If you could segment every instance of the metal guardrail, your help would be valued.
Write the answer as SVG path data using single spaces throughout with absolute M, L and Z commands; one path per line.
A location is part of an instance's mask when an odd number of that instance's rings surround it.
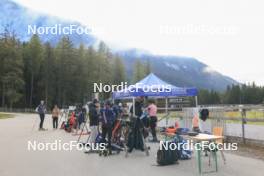
M 264 118 L 248 118 L 234 117 L 210 117 L 209 119 L 221 120 L 225 120 L 229 121 L 227 120 L 234 121 L 239 121 L 243 122 L 241 121 L 250 122 L 264 122 Z
M 222 127 L 225 136 L 232 137 L 240 138 L 243 143 L 247 143 L 249 141 L 256 141 L 256 143 L 264 143 L 264 135 L 262 135 L 264 130 L 264 110 L 263 105 L 234 105 L 230 106 L 226 105 L 224 106 L 199 106 L 197 110 L 197 108 L 182 108 L 182 111 L 177 111 L 177 112 L 170 108 L 168 110 L 170 118 L 170 124 L 173 125 L 174 121 L 173 119 L 177 120 L 180 124 L 180 126 L 188 128 L 192 128 L 192 119 L 194 115 L 197 111 L 199 109 L 205 108 L 209 109 L 209 118 L 206 122 L 202 122 L 201 126 L 203 131 L 212 132 L 214 127 Z

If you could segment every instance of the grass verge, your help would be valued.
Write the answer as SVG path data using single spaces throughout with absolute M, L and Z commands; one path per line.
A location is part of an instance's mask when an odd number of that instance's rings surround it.
M 15 115 L 3 113 L 0 113 L 0 119 L 2 119 L 13 118 L 14 116 Z

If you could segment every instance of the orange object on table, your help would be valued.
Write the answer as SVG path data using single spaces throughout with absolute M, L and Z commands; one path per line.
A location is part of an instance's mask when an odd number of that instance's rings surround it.
M 170 128 L 166 128 L 166 133 L 176 133 L 177 129 L 178 128 L 172 127 L 168 127 Z

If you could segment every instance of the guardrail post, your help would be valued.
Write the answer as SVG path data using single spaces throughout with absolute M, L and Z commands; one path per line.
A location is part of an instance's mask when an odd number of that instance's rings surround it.
M 245 138 L 245 129 L 246 119 L 245 118 L 246 114 L 246 110 L 244 109 L 243 108 L 241 113 L 242 117 L 242 136 L 243 144 L 245 144 L 246 143 Z

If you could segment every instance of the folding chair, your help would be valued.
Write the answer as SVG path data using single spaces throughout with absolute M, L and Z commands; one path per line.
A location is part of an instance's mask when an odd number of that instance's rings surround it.
M 219 136 L 223 136 L 223 128 L 221 127 L 214 127 L 213 130 L 213 135 Z M 226 164 L 226 159 L 224 155 L 223 150 L 219 150 L 221 154 L 224 164 Z M 217 144 L 223 144 L 223 139 L 218 139 L 214 142 Z M 209 157 L 209 164 L 210 166 L 210 161 L 211 155 L 210 157 L 211 153 L 210 152 Z

